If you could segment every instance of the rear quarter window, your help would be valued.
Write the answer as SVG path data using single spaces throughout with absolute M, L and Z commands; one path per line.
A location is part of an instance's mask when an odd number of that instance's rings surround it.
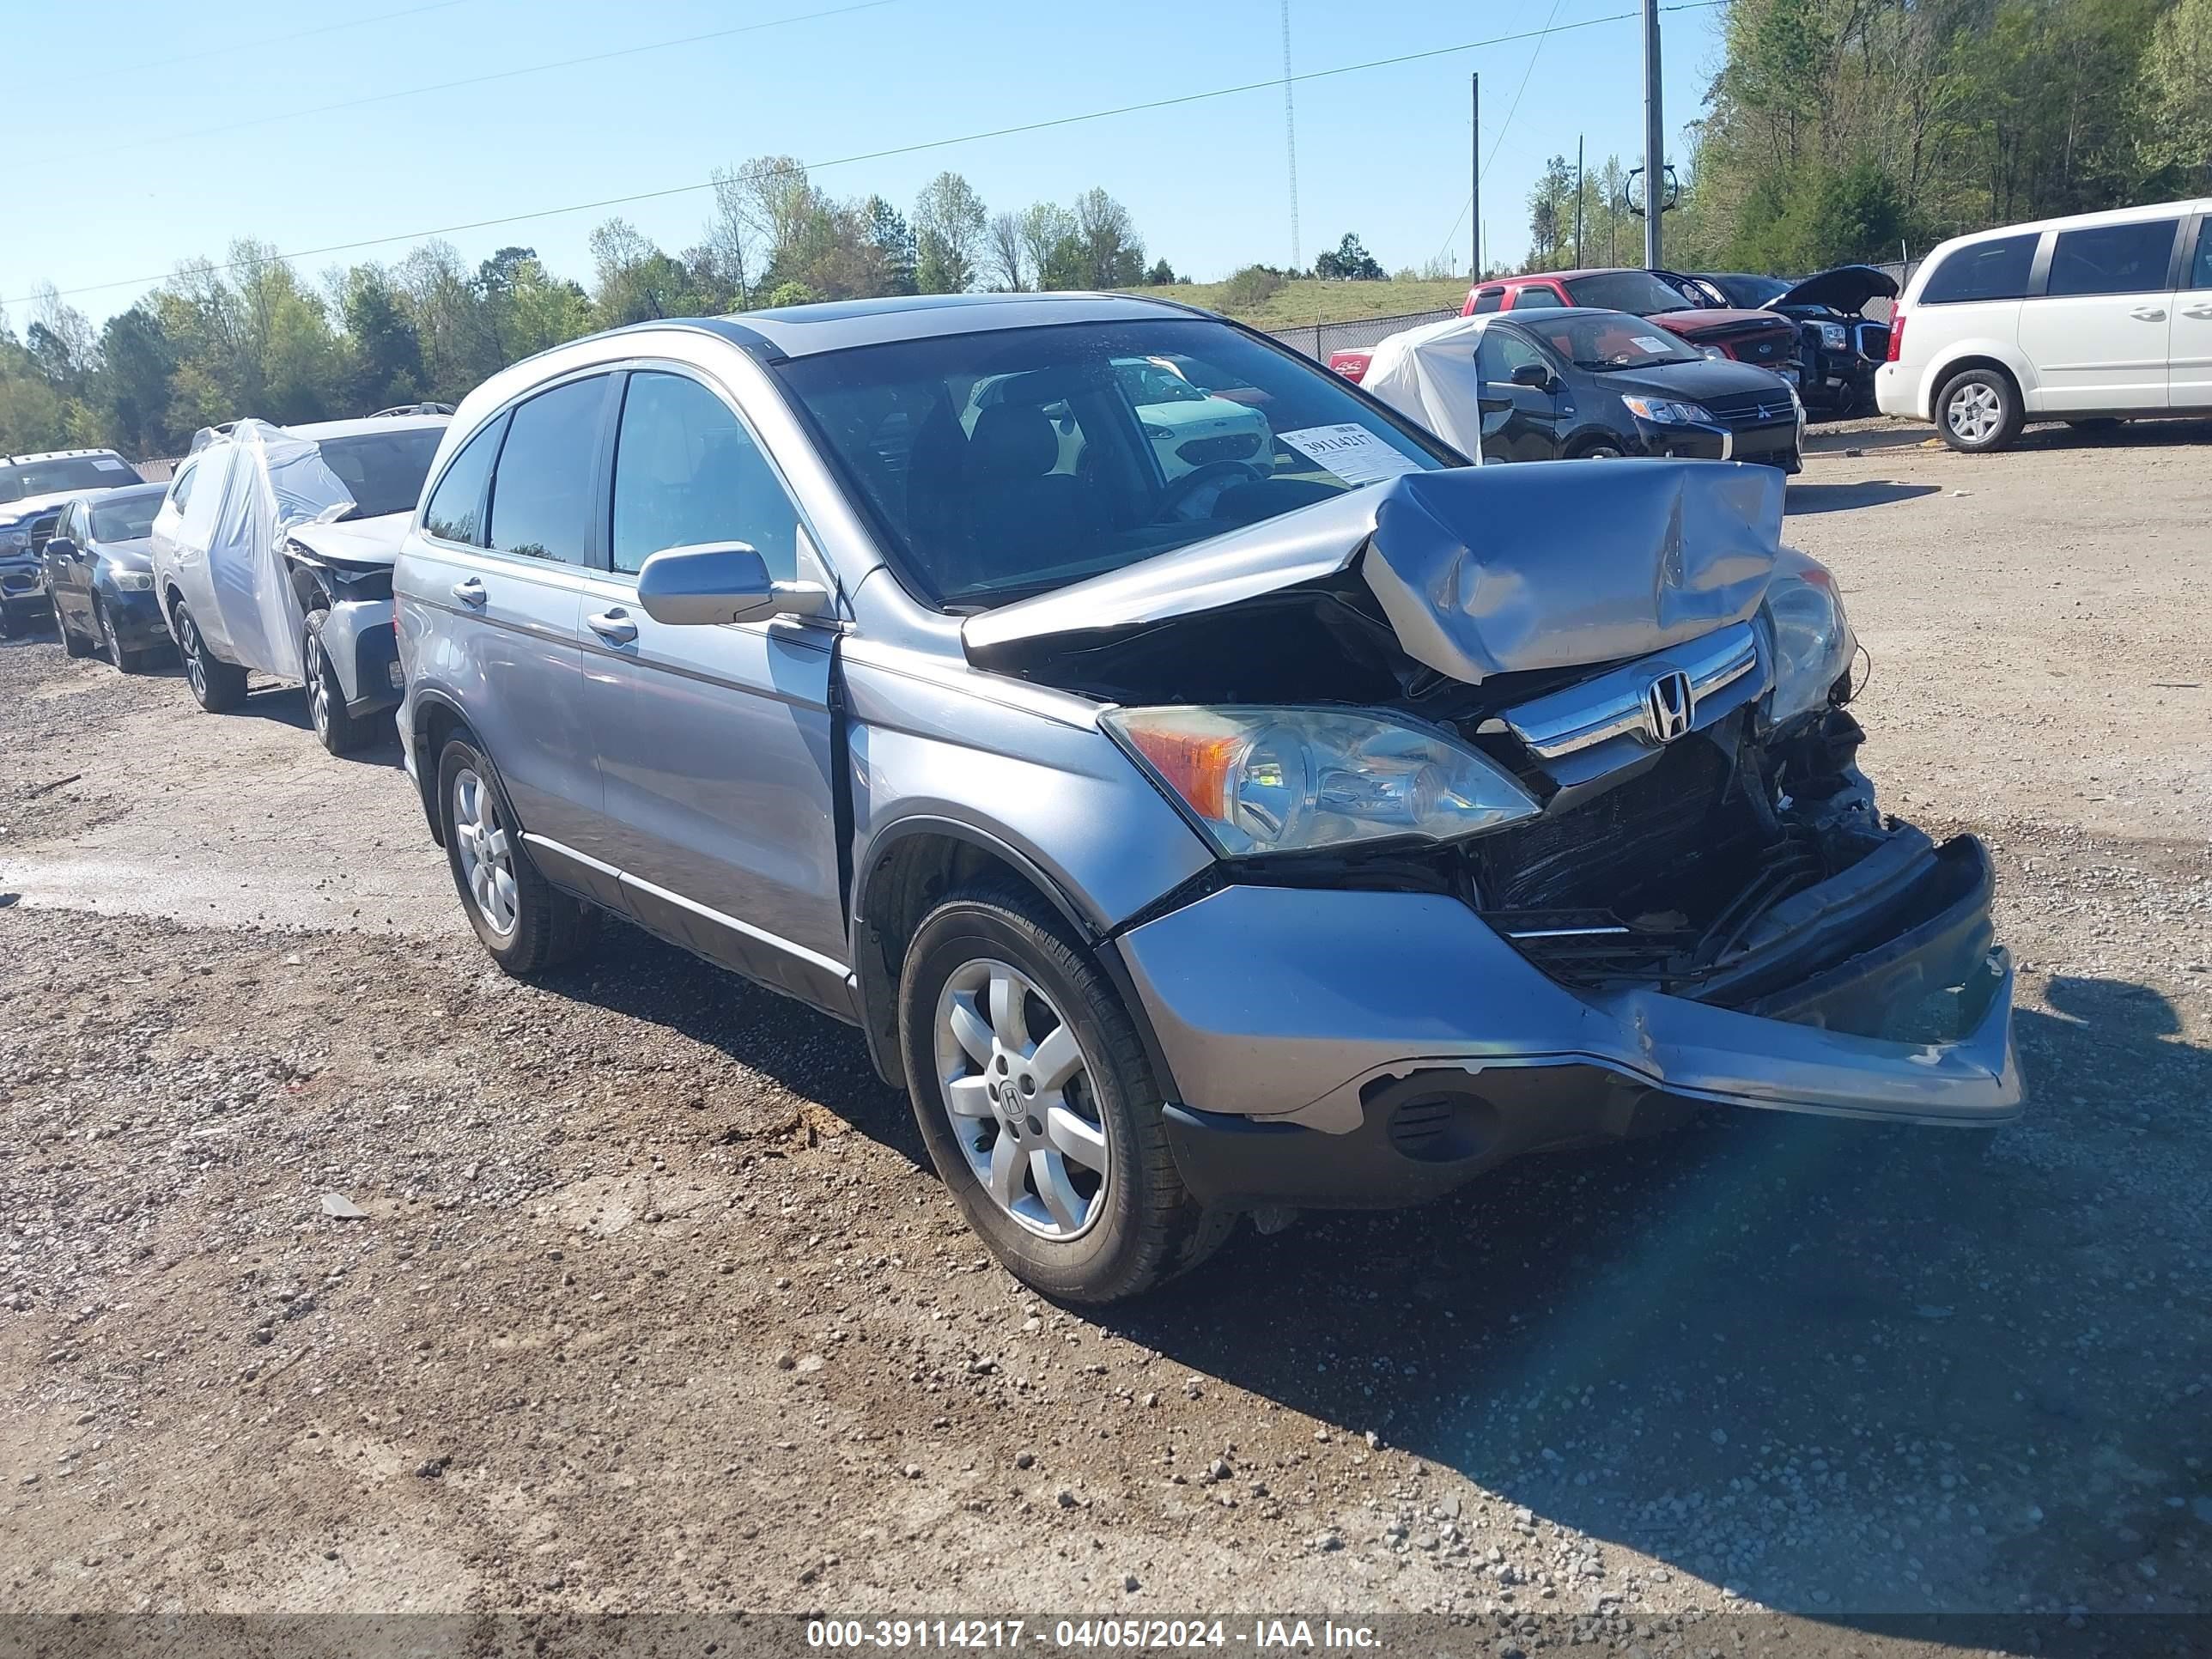
M 1940 304 L 2025 298 L 2040 233 L 2032 232 L 1965 245 L 1947 255 L 1923 284 L 1918 303 Z

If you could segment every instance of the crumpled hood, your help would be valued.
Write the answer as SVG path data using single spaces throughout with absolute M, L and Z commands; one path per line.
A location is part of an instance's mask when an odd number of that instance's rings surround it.
M 404 512 L 371 518 L 333 522 L 310 520 L 292 525 L 286 532 L 287 538 L 319 557 L 338 564 L 365 567 L 388 566 L 394 563 L 412 515 Z
M 1784 481 L 1772 468 L 1640 459 L 1468 468 L 1405 475 L 1041 596 L 968 618 L 962 634 L 970 659 L 988 667 L 998 648 L 1058 636 L 1073 644 L 1244 601 L 1357 568 L 1407 654 L 1428 668 L 1471 684 L 1497 674 L 1618 660 L 1664 648 L 1751 617 L 1764 598 L 1779 550 Z
M 1856 264 L 1838 267 L 1805 278 L 1764 307 L 1771 311 L 1791 306 L 1825 307 L 1850 316 L 1860 313 L 1869 299 L 1895 298 L 1899 290 L 1896 281 L 1875 266 Z

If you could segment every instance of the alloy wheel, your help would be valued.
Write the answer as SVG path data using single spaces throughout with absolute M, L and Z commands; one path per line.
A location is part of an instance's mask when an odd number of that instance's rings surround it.
M 330 693 L 325 663 L 325 656 L 318 632 L 311 630 L 305 635 L 304 669 L 308 706 L 313 727 L 319 736 L 327 741 L 330 731 L 331 714 Z
M 1111 1177 L 1111 1151 L 1088 1063 L 1071 1024 L 1033 979 L 1003 961 L 978 957 L 963 964 L 949 979 L 937 1000 L 934 1047 L 939 1087 L 956 1141 L 976 1180 L 993 1201 L 1029 1231 L 1054 1241 L 1073 1240 L 1087 1231 L 1103 1212 Z
M 1959 387 L 1947 401 L 1946 419 L 1953 433 L 1964 442 L 1975 443 L 1984 441 L 1995 434 L 2002 423 L 2002 410 L 1999 398 L 1993 388 L 1978 380 Z
M 497 934 L 504 936 L 514 931 L 519 912 L 511 841 L 507 827 L 501 823 L 489 785 L 474 770 L 465 767 L 455 774 L 453 785 L 453 834 L 465 884 L 484 922 Z
M 180 651 L 189 683 L 196 697 L 204 704 L 208 696 L 208 677 L 202 654 L 201 642 L 194 623 L 188 611 L 179 611 L 175 621 Z

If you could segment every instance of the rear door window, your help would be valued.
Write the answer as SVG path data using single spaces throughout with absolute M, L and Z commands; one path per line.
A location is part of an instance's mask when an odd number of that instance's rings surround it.
M 1972 244 L 1954 250 L 1929 277 L 1920 296 L 1920 304 L 1938 304 L 2025 298 L 2039 234 L 2031 232 Z
M 599 430 L 609 380 L 601 375 L 555 387 L 514 408 L 494 473 L 489 524 L 489 545 L 496 551 L 576 565 L 594 564 L 590 523 Z
M 1501 307 L 1505 291 L 1501 285 L 1479 289 L 1474 296 L 1471 314 L 1480 314 L 1498 311 Z
M 2055 239 L 2046 289 L 2051 296 L 2136 294 L 2167 291 L 2171 257 L 2179 225 L 2178 218 L 2086 228 L 2058 234 Z
M 2185 279 L 2185 286 L 2193 290 L 2212 289 L 2212 214 L 2208 214 L 2202 222 L 2189 271 Z

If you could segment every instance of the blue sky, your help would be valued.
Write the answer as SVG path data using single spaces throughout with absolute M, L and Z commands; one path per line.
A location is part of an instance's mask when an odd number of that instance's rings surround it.
M 143 277 L 252 234 L 289 252 L 696 183 L 752 154 L 789 153 L 808 163 L 1277 77 L 1282 72 L 1279 0 L 1126 0 L 1085 8 L 1018 0 L 889 0 L 842 15 L 777 23 L 854 0 L 349 0 L 329 5 L 251 0 L 182 12 L 167 0 L 11 7 L 11 61 L 78 65 L 68 102 L 29 101 L 3 148 L 9 200 L 0 236 L 0 298 L 20 333 L 36 283 L 71 289 Z M 1546 156 L 1586 137 L 1592 161 L 1641 147 L 1640 30 L 1625 20 L 1554 32 L 1512 107 L 1536 45 L 1525 40 L 1297 85 L 1297 172 L 1304 258 L 1354 229 L 1387 268 L 1419 264 L 1441 250 L 1468 195 L 1468 72 L 1483 75 L 1485 218 L 1492 257 L 1517 258 L 1526 246 L 1525 197 Z M 1129 207 L 1152 252 L 1200 281 L 1291 255 L 1281 90 L 1272 87 L 1231 97 L 820 169 L 817 181 L 838 196 L 881 192 L 903 209 L 940 168 L 962 171 L 994 210 L 1102 185 Z M 1630 12 L 1637 0 L 1374 1 L 1362 6 L 1292 0 L 1292 69 L 1300 73 Z M 451 234 L 470 263 L 508 242 L 535 246 L 556 270 L 589 280 L 588 230 L 616 211 L 673 252 L 696 241 L 708 203 L 702 192 Z M 1664 16 L 1668 130 L 1677 146 L 1717 58 L 1718 9 Z M 434 92 L 408 90 L 765 21 L 751 33 Z M 129 306 L 145 282 L 71 296 L 95 320 Z M 330 264 L 403 255 L 408 240 L 298 262 L 311 278 Z

